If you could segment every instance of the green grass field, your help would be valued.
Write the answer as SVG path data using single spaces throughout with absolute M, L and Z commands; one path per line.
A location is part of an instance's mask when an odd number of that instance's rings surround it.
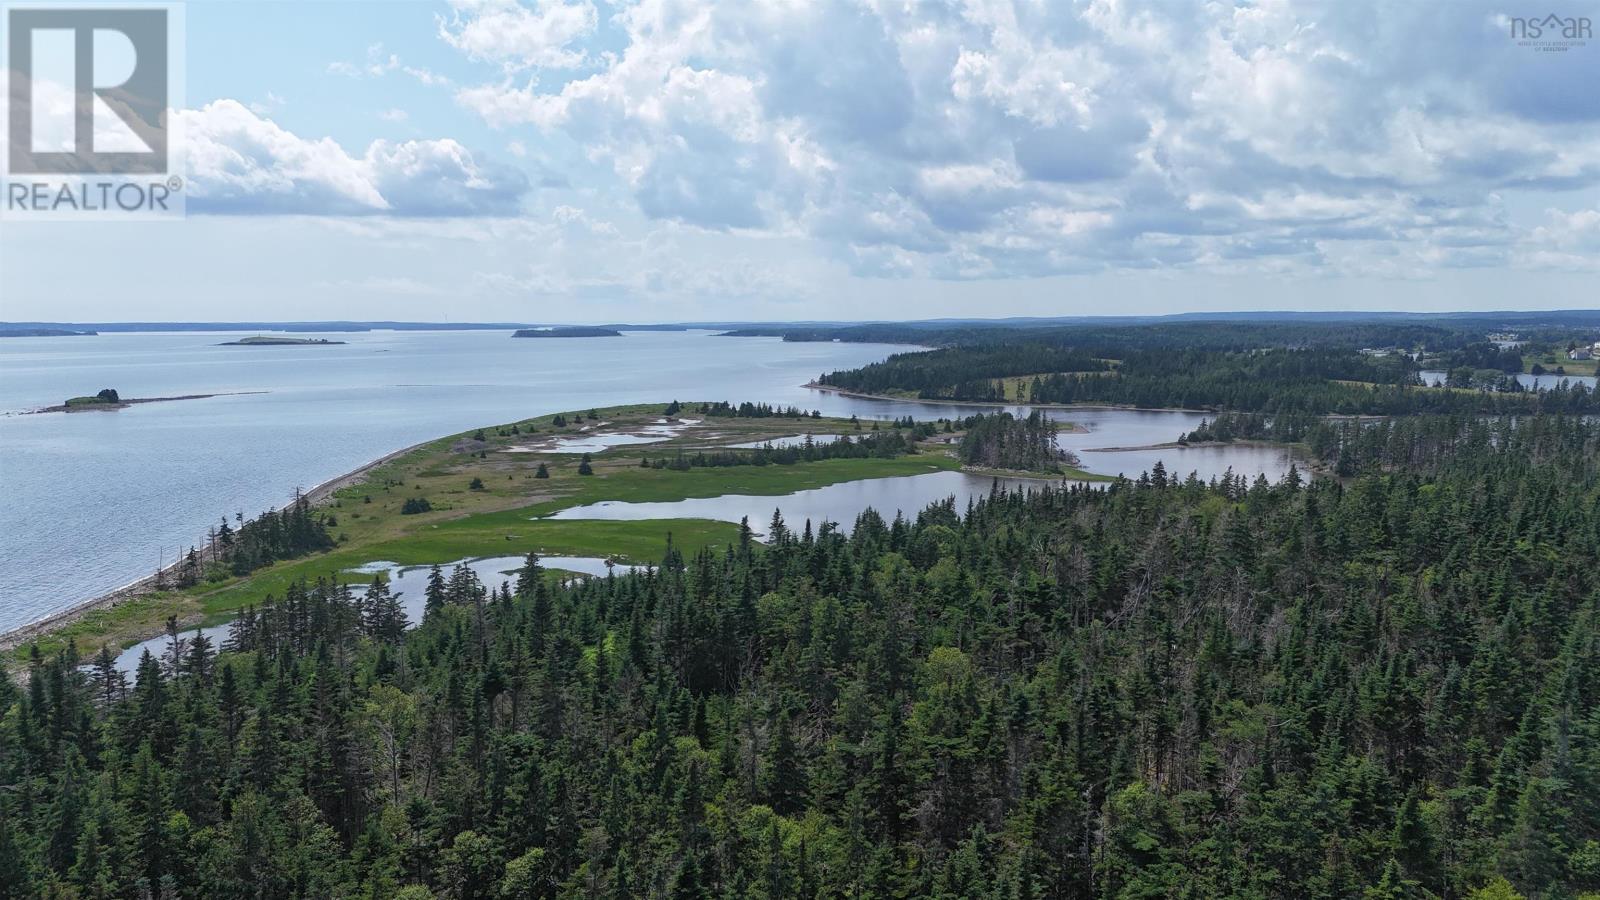
M 574 421 L 576 413 L 565 413 L 568 425 L 558 428 L 550 415 L 433 440 L 368 471 L 359 482 L 338 489 L 322 507 L 336 522 L 328 528 L 338 542 L 331 552 L 275 564 L 242 578 L 228 577 L 179 590 L 148 594 L 89 614 L 39 639 L 40 649 L 50 653 L 72 639 L 86 656 L 103 644 L 121 647 L 159 632 L 170 615 L 185 623 L 222 621 L 247 604 L 260 604 L 301 578 L 331 577 L 354 583 L 371 580 L 345 571 L 379 559 L 407 565 L 445 563 L 464 558 L 540 554 L 608 557 L 622 562 L 659 563 L 669 536 L 686 555 L 707 546 L 723 546 L 737 539 L 737 525 L 704 519 L 635 521 L 537 519 L 562 509 L 603 501 L 660 502 L 731 494 L 778 495 L 849 481 L 957 469 L 959 463 L 942 448 L 890 459 L 840 459 L 782 465 L 697 468 L 681 471 L 641 467 L 641 458 L 672 457 L 676 452 L 800 433 L 851 433 L 849 420 L 708 419 L 661 443 L 617 447 L 592 456 L 593 476 L 578 474 L 581 456 L 548 446 L 556 439 L 635 431 L 660 420 L 663 403 L 600 410 L 600 423 Z M 421 514 L 401 515 L 401 505 L 410 497 L 427 498 L 433 510 Z M 541 463 L 549 469 L 547 480 L 534 477 Z M 684 418 L 702 418 L 685 408 Z
M 1600 360 L 1572 360 L 1564 348 L 1551 353 L 1528 354 L 1524 355 L 1524 372 L 1530 371 L 1533 365 L 1537 364 L 1546 370 L 1546 374 L 1555 374 L 1558 367 L 1563 369 L 1567 375 L 1595 375 L 1600 367 Z

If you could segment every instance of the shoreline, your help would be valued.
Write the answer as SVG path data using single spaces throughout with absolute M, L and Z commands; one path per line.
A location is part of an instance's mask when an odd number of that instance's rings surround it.
M 1269 449 L 1281 449 L 1291 445 L 1255 439 L 1240 439 L 1232 441 L 1172 441 L 1144 445 L 1083 448 L 1074 452 L 1100 453 L 1111 452 L 1131 452 L 1153 450 L 1227 447 L 1253 447 Z
M 34 638 L 72 624 L 87 615 L 153 593 L 158 580 L 174 578 L 183 563 L 181 550 L 174 561 L 155 573 L 138 578 L 105 592 L 6 631 L 0 633 L 0 653 L 12 652 Z M 1181 409 L 1145 409 L 1137 407 L 1108 405 L 1041 404 L 1011 402 L 908 399 L 851 391 L 809 381 L 804 388 L 866 400 L 922 403 L 931 405 L 1002 407 L 1020 406 L 1068 410 L 1099 410 L 1208 413 L 1213 411 Z M 357 483 L 374 469 L 441 439 L 436 437 L 395 450 L 345 473 L 325 480 L 304 491 L 297 490 L 288 502 L 302 496 L 313 506 L 322 505 L 341 488 Z M 1073 479 L 1069 476 L 1042 476 L 1034 472 L 1032 477 L 1042 480 Z M 1145 448 L 1095 448 L 1107 451 Z M 209 394 L 194 397 L 228 396 L 233 394 Z M 169 399 L 191 399 L 184 398 L 151 398 L 146 402 Z M 1072 431 L 1086 430 L 1074 422 Z M 1030 477 L 1009 473 L 1004 477 Z M 254 394 L 259 392 L 233 392 Z
M 6 631 L 0 634 L 0 653 L 10 652 L 24 645 L 31 639 L 76 622 L 84 616 L 101 609 L 110 608 L 153 592 L 159 581 L 175 577 L 183 562 L 181 551 L 174 562 L 157 571 L 100 594 Z M 339 489 L 358 482 L 373 470 L 439 439 L 435 437 L 386 454 L 355 469 L 324 481 L 305 491 L 296 490 L 289 503 L 303 496 L 312 507 L 324 503 Z
M 908 398 L 854 391 L 814 382 L 807 382 L 802 388 L 854 398 L 881 401 L 956 406 L 991 407 L 997 408 L 1020 407 L 1044 409 L 1077 410 L 1093 411 L 1100 410 L 1146 412 L 1180 412 L 1215 415 L 1219 410 L 1170 407 L 1150 408 L 1127 405 L 1101 404 L 1075 404 L 1043 403 L 1028 401 L 984 401 L 972 400 Z

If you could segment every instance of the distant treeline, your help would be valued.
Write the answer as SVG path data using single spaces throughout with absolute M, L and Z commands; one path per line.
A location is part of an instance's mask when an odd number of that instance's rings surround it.
M 1513 327 L 1522 338 L 1552 342 L 1600 328 L 1600 312 L 1581 310 L 1537 313 L 1467 314 L 1452 316 L 1290 317 L 1250 316 L 1213 320 L 1168 320 L 1100 322 L 922 322 L 849 325 L 791 325 L 747 326 L 729 333 L 735 336 L 779 336 L 789 341 L 835 341 L 912 344 L 936 347 L 1034 343 L 1084 349 L 1096 356 L 1117 358 L 1109 349 L 1166 349 L 1246 350 L 1269 346 L 1356 349 L 1367 347 L 1425 348 L 1430 352 L 1445 352 L 1486 340 L 1489 333 Z
M 762 403 L 741 402 L 736 406 L 727 402 L 699 404 L 696 411 L 700 414 L 712 417 L 763 418 L 776 418 L 799 419 L 804 418 L 821 419 L 821 414 L 819 410 L 805 411 L 794 406 L 777 407 Z M 668 415 L 676 414 L 679 404 L 675 401 L 669 407 Z
M 12 328 L 0 327 L 0 338 L 9 337 L 43 337 L 66 336 L 95 336 L 97 332 L 90 330 L 76 330 L 52 328 Z
M 846 372 L 836 372 L 819 377 L 819 383 L 859 392 L 915 391 L 923 398 L 958 397 L 965 399 L 1004 399 L 991 380 L 1021 374 L 1067 372 L 1105 372 L 1111 367 L 1107 361 L 1077 350 L 1037 344 L 991 344 L 893 355 L 884 361 Z
M 962 347 L 1034 344 L 1079 349 L 1095 356 L 1115 358 L 1127 350 L 1176 348 L 1241 351 L 1272 346 L 1356 349 L 1364 347 L 1425 346 L 1433 350 L 1450 350 L 1483 338 L 1481 328 L 1469 330 L 1423 323 L 1378 323 L 1185 322 L 1138 325 L 1016 327 L 973 325 L 945 328 L 892 324 L 834 327 L 746 329 L 734 334 L 763 335 L 777 334 L 790 341 L 833 341 L 914 344 L 938 347 Z
M 1051 404 L 1098 403 L 1148 408 L 1197 408 L 1271 413 L 1384 415 L 1463 412 L 1504 413 L 1576 413 L 1600 411 L 1600 395 L 1579 385 L 1545 392 L 1526 391 L 1512 378 L 1496 379 L 1499 390 L 1450 391 L 1421 387 L 1415 362 L 1402 354 L 1374 355 L 1349 350 L 1280 348 L 1239 351 L 1193 349 L 1156 351 L 1100 348 L 1090 355 L 1115 354 L 1121 362 L 1110 372 L 1052 371 L 1035 368 L 1041 361 L 1067 361 L 1078 358 L 1070 352 L 1028 345 L 993 347 L 987 345 L 898 354 L 881 363 L 821 376 L 821 384 L 865 392 L 914 391 L 924 399 L 990 401 L 1004 398 L 997 379 L 1035 376 L 1021 385 L 1020 401 Z

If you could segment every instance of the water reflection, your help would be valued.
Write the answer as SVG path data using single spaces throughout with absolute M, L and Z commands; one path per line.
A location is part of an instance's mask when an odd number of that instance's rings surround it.
M 1525 388 L 1539 390 L 1552 390 L 1565 383 L 1569 388 L 1582 384 L 1594 390 L 1600 383 L 1596 376 L 1548 374 L 1537 375 L 1518 373 L 1515 379 Z M 1437 387 L 1445 385 L 1448 373 L 1438 370 L 1421 370 L 1417 373 L 1424 385 Z
M 547 517 L 553 519 L 622 520 L 630 521 L 678 518 L 706 519 L 736 523 L 746 518 L 758 535 L 764 535 L 777 509 L 791 528 L 798 529 L 808 520 L 815 526 L 827 521 L 839 523 L 847 531 L 859 514 L 870 507 L 889 520 L 898 512 L 913 517 L 929 504 L 954 497 L 957 511 L 964 511 L 969 501 L 988 494 L 996 485 L 1008 490 L 1036 488 L 1051 482 L 1038 479 L 1005 478 L 1001 479 L 955 471 L 940 471 L 923 474 L 845 482 L 778 496 L 734 494 L 665 502 L 633 502 L 609 501 L 564 509 Z
M 1202 412 L 1117 409 L 1048 409 L 1051 419 L 1076 423 L 1087 431 L 1060 432 L 1056 444 L 1078 455 L 1082 469 L 1093 473 L 1137 478 L 1160 462 L 1171 476 L 1186 477 L 1192 473 L 1206 482 L 1229 472 L 1253 478 L 1260 474 L 1275 482 L 1287 473 L 1293 458 L 1286 447 L 1239 444 L 1189 447 L 1153 446 L 1172 443 L 1195 429 L 1211 415 Z
M 1080 430 L 1058 434 L 1057 445 L 1078 455 L 1083 469 L 1094 474 L 1137 476 L 1161 462 L 1169 474 L 1185 477 L 1192 472 L 1205 481 L 1230 471 L 1252 478 L 1259 474 L 1278 481 L 1287 471 L 1293 459 L 1286 448 L 1244 445 L 1205 447 L 1151 447 L 1173 443 L 1216 414 L 1199 411 L 1087 407 L 1039 407 L 1040 411 L 1053 421 L 1074 423 Z M 1004 412 L 1027 416 L 1034 407 L 1018 405 L 949 404 L 831 396 L 836 401 L 848 401 L 844 411 L 824 409 L 827 414 L 893 419 L 910 416 L 920 421 Z
M 345 571 L 339 580 L 350 585 L 352 592 L 359 597 L 375 576 L 385 575 L 391 592 L 400 599 L 409 622 L 414 625 L 421 620 L 426 600 L 426 588 L 431 566 L 403 566 L 387 561 L 375 561 Z M 460 560 L 440 565 L 446 577 L 456 566 L 464 563 L 491 592 L 498 591 L 503 584 L 515 582 L 516 574 L 524 563 L 524 557 L 507 556 L 468 560 Z M 539 558 L 544 569 L 598 577 L 644 570 L 644 566 L 613 564 L 602 558 L 551 556 Z M 123 650 L 116 658 L 116 668 L 125 673 L 134 673 L 145 650 L 158 658 L 169 652 L 171 641 L 166 635 L 137 643 Z M 198 629 L 217 649 L 228 636 L 229 622 Z M 180 640 L 187 642 L 194 637 L 196 630 L 191 628 L 180 635 Z

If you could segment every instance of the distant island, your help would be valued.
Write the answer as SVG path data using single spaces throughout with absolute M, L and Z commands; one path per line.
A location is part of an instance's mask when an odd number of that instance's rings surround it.
M 218 346 L 294 346 L 317 345 L 341 345 L 347 343 L 343 341 L 335 341 L 323 338 L 301 338 L 277 336 L 253 336 L 234 341 L 223 342 Z
M 73 397 L 59 405 L 30 410 L 33 414 L 63 412 L 70 413 L 90 411 L 106 411 L 123 409 L 136 404 L 202 399 L 235 394 L 246 394 L 265 393 L 261 391 L 231 392 L 224 394 L 200 394 L 147 398 L 122 398 L 116 389 L 107 388 L 99 391 L 95 394 Z
M 97 332 L 90 330 L 74 330 L 55 328 L 0 328 L 0 338 L 7 337 L 43 337 L 66 336 L 95 336 Z
M 536 329 L 520 329 L 514 332 L 512 336 L 516 338 L 570 338 L 593 337 L 613 337 L 622 336 L 621 332 L 610 328 L 589 326 L 566 326 Z

